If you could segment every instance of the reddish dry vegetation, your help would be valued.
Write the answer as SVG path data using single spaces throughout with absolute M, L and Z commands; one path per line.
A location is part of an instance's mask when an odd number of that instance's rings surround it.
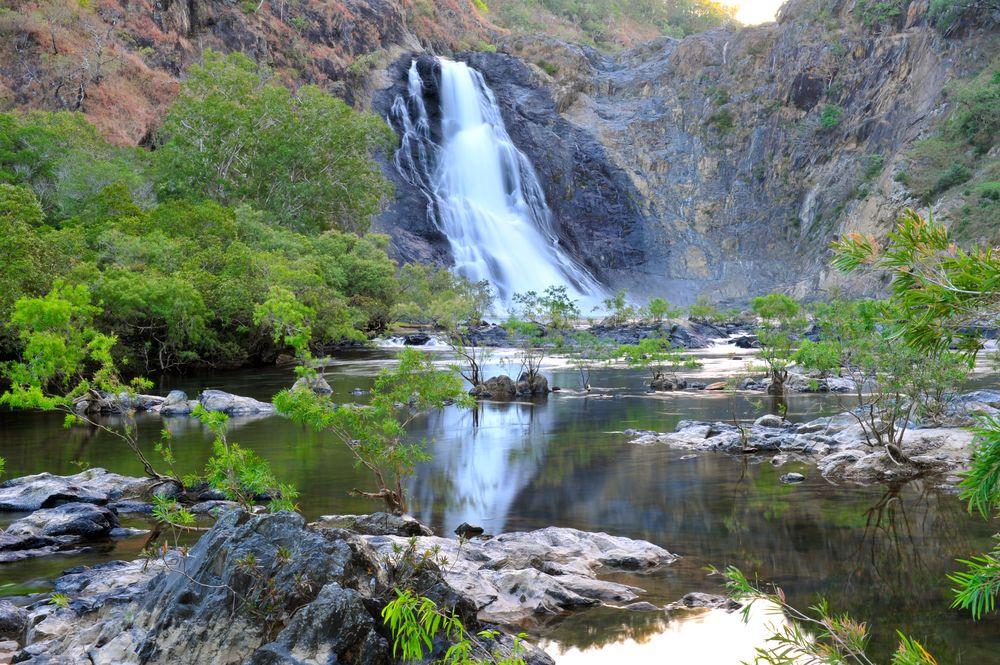
M 460 50 L 489 39 L 497 30 L 481 19 L 469 0 L 287 0 L 283 1 L 235 0 L 15 0 L 11 9 L 0 12 L 0 109 L 82 110 L 109 139 L 122 144 L 148 143 L 164 110 L 176 94 L 184 70 L 199 59 L 203 48 L 241 52 L 274 68 L 279 78 L 288 84 L 315 83 L 350 100 L 367 67 L 349 67 L 360 55 L 368 65 L 384 56 L 384 51 L 394 46 Z

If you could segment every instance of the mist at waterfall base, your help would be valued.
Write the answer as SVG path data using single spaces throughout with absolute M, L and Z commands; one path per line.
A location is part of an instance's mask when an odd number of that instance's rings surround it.
M 498 309 L 509 310 L 514 294 L 563 286 L 584 312 L 600 306 L 606 291 L 586 269 L 576 263 L 560 246 L 541 185 L 528 158 L 511 142 L 494 95 L 479 72 L 464 63 L 438 58 L 441 129 L 440 145 L 434 141 L 424 97 L 424 83 L 414 59 L 409 69 L 407 97 L 399 96 L 392 106 L 393 119 L 402 133 L 401 145 L 395 156 L 395 165 L 403 177 L 426 195 L 428 215 L 448 240 L 456 272 L 474 282 L 487 281 L 496 289 Z

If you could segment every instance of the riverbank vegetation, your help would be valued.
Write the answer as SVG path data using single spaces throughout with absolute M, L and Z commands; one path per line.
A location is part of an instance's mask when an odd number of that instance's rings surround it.
M 114 338 L 130 372 L 170 371 L 195 365 L 230 366 L 271 358 L 278 351 L 268 330 L 254 323 L 253 310 L 275 288 L 285 289 L 314 310 L 313 339 L 318 347 L 359 340 L 387 325 L 398 288 L 385 237 L 366 233 L 371 215 L 379 210 L 390 189 L 373 158 L 393 142 L 391 130 L 376 116 L 355 111 L 334 97 L 308 85 L 294 93 L 271 80 L 269 72 L 238 53 L 224 56 L 207 51 L 203 65 L 192 67 L 177 99 L 170 108 L 154 151 L 110 145 L 79 113 L 0 113 L 0 243 L 6 260 L 0 266 L 0 324 L 9 322 L 18 298 L 43 296 L 58 282 L 84 287 L 92 294 L 94 328 Z M 0 356 L 13 357 L 20 346 L 10 326 L 0 326 Z

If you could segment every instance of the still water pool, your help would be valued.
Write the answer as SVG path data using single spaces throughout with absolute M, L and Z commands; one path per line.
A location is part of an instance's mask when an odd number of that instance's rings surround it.
M 728 395 L 700 392 L 649 395 L 635 371 L 611 368 L 595 372 L 590 382 L 602 390 L 586 395 L 574 390 L 580 380 L 571 368 L 554 365 L 544 369 L 552 385 L 567 388 L 542 399 L 506 404 L 482 404 L 473 412 L 450 407 L 414 422 L 413 437 L 426 437 L 432 460 L 420 466 L 409 488 L 414 515 L 444 535 L 466 520 L 495 533 L 556 525 L 646 539 L 684 557 L 675 564 L 647 575 L 621 574 L 614 578 L 647 589 L 645 600 L 662 605 L 692 591 L 720 592 L 720 580 L 706 576 L 705 567 L 735 565 L 785 589 L 791 604 L 806 607 L 823 595 L 834 608 L 874 625 L 873 653 L 880 662 L 888 660 L 896 628 L 922 641 L 942 662 L 981 665 L 999 662 L 1000 632 L 995 618 L 977 623 L 949 607 L 947 572 L 954 568 L 954 560 L 988 548 L 993 530 L 988 523 L 968 515 L 955 495 L 920 482 L 893 488 L 830 485 L 811 466 L 750 463 L 728 456 L 631 445 L 622 431 L 630 428 L 672 430 L 680 418 L 729 420 L 732 406 Z M 747 627 L 736 613 L 639 613 L 599 608 L 537 623 L 527 629 L 561 663 L 734 663 L 751 658 L 770 618 L 757 613 Z M 279 417 L 232 420 L 230 438 L 268 458 L 280 479 L 297 485 L 305 517 L 372 510 L 373 503 L 347 494 L 353 488 L 369 489 L 369 478 L 354 467 L 348 452 L 329 437 L 300 428 Z M 7 459 L 8 477 L 40 472 L 76 473 L 82 463 L 140 476 L 141 469 L 116 440 L 79 429 L 64 431 L 56 414 L 0 412 L 0 454 Z M 140 537 L 73 557 L 36 559 L 0 567 L 0 596 L 42 590 L 64 568 L 119 558 L 135 558 L 146 543 Z M 155 393 L 181 388 L 191 395 L 211 387 L 266 400 L 294 380 L 290 369 L 271 368 L 161 378 Z M 201 470 L 210 452 L 210 435 L 193 419 L 140 418 L 140 433 L 150 448 L 164 425 L 172 431 L 180 474 Z M 393 361 L 391 351 L 366 349 L 340 357 L 327 373 L 337 400 L 359 400 L 350 391 L 368 389 L 377 371 Z M 839 410 L 835 396 L 801 395 L 789 399 L 789 418 L 798 422 Z M 709 353 L 697 380 L 716 380 L 734 349 Z M 740 417 L 751 418 L 767 406 L 741 396 L 735 404 Z M 791 470 L 805 473 L 807 480 L 799 485 L 782 485 L 777 476 Z

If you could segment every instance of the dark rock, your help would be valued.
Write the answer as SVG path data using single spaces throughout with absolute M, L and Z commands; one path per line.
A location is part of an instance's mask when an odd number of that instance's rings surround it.
M 684 390 L 688 386 L 687 381 L 678 377 L 664 376 L 659 376 L 651 381 L 650 388 L 655 391 L 667 391 Z
M 530 396 L 539 396 L 546 395 L 550 392 L 547 379 L 544 375 L 536 374 L 532 376 L 525 372 L 521 374 L 516 385 L 516 394 L 523 397 Z
M 54 508 L 35 511 L 30 515 L 14 522 L 5 529 L 8 535 L 24 537 L 47 537 L 52 538 L 67 536 L 82 540 L 106 538 L 111 530 L 119 527 L 117 515 L 106 507 L 82 503 L 61 504 Z
M 473 526 L 463 521 L 453 532 L 461 538 L 469 539 L 481 536 L 484 534 L 484 528 L 477 526 Z
M 518 388 L 513 379 L 506 375 L 500 375 L 486 380 L 470 390 L 470 395 L 480 399 L 503 400 L 513 399 L 517 394 Z
M 751 335 L 743 335 L 732 340 L 732 344 L 738 348 L 749 349 L 760 348 L 760 344 L 756 337 Z
M 431 338 L 429 334 L 423 333 L 411 333 L 404 336 L 403 341 L 404 345 L 411 346 L 423 346 L 430 342 Z
M 690 609 L 697 608 L 720 609 L 731 612 L 742 608 L 742 604 L 726 596 L 697 592 L 691 592 L 682 597 L 679 602 L 670 604 L 667 609 L 677 609 L 682 607 Z
M 23 643 L 28 624 L 29 616 L 27 611 L 14 605 L 10 602 L 6 600 L 0 599 L 0 641 L 7 640 L 12 640 L 19 643 Z

